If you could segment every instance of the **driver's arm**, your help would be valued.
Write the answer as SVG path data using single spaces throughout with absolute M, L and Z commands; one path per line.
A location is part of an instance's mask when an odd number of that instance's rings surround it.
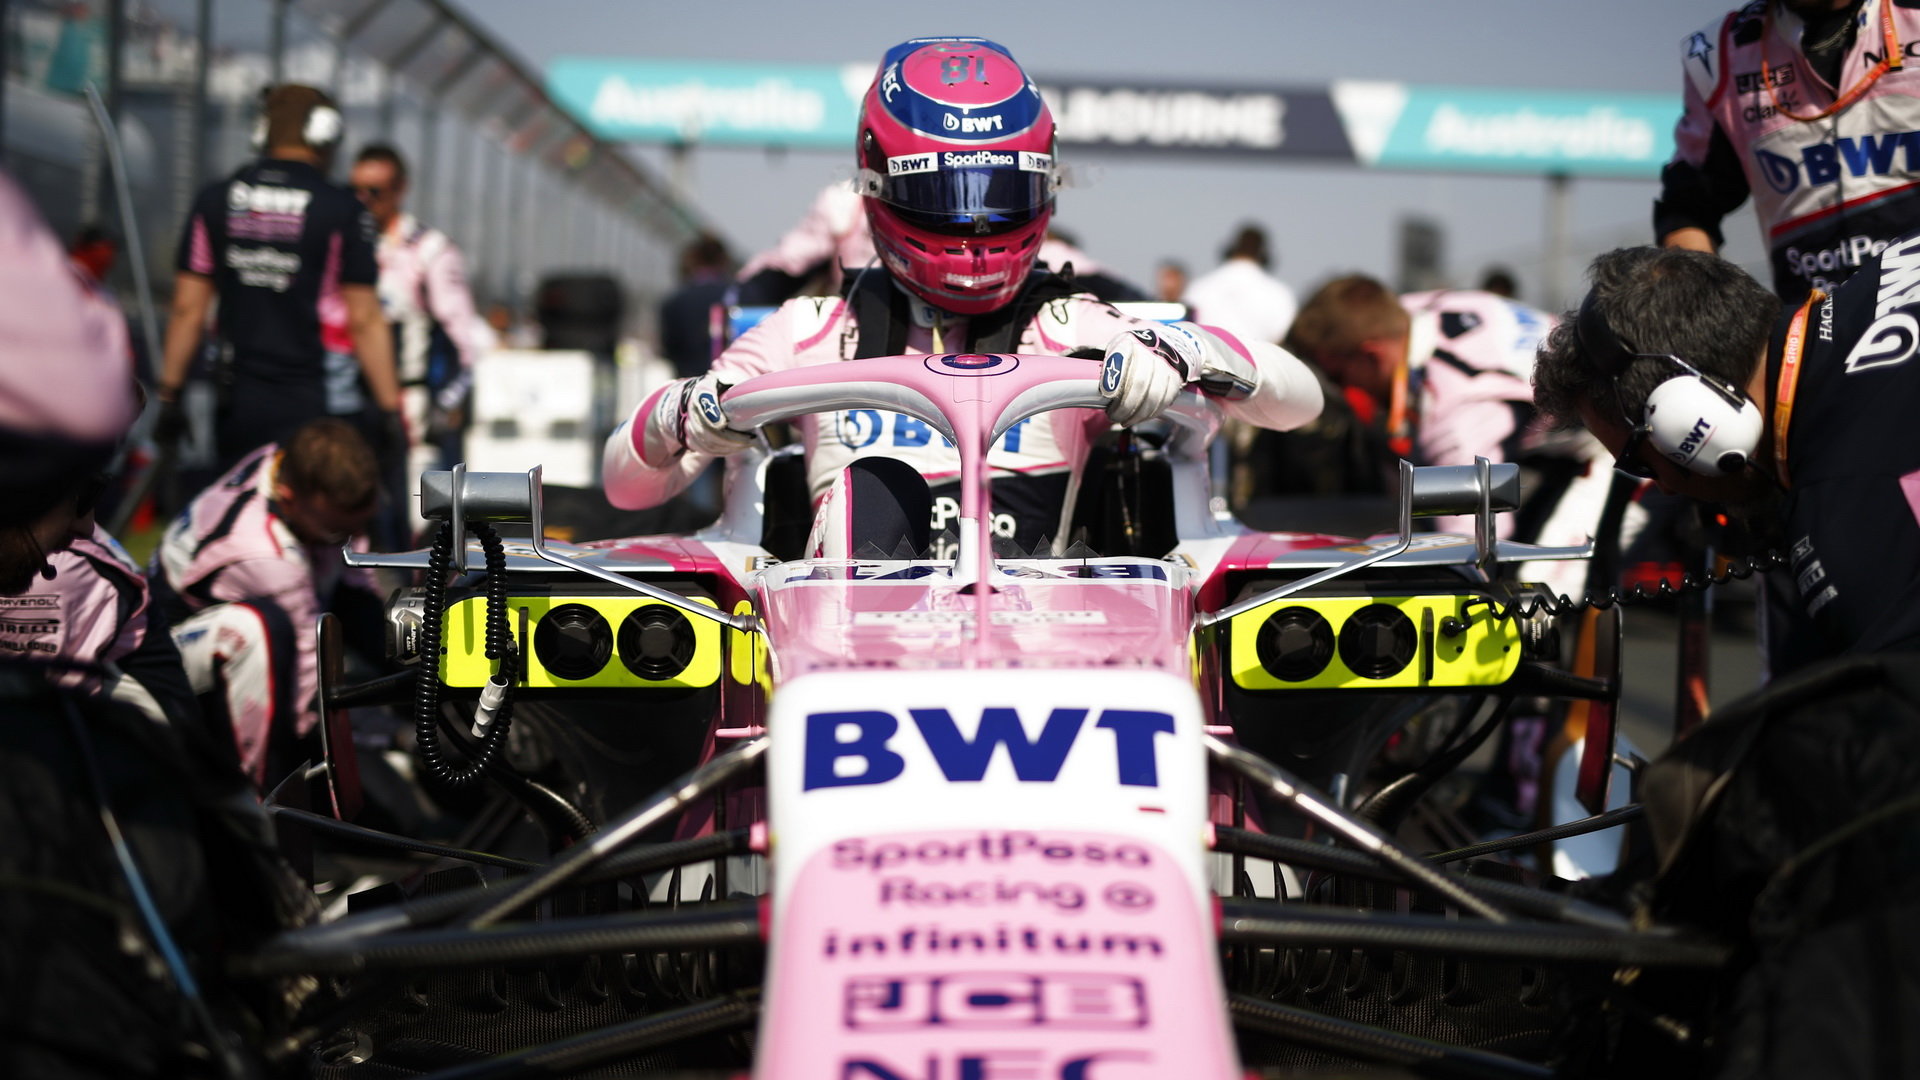
M 1281 346 L 1261 341 L 1243 341 L 1220 327 L 1200 326 L 1202 342 L 1218 357 L 1249 363 L 1258 375 L 1253 393 L 1241 399 L 1222 399 L 1224 410 L 1230 418 L 1271 430 L 1290 430 L 1310 422 L 1319 416 L 1324 405 L 1321 385 L 1308 366 Z
M 645 509 L 661 504 L 687 488 L 716 456 L 687 446 L 677 418 L 691 394 L 738 384 L 753 376 L 795 366 L 790 305 L 781 308 L 743 335 L 716 359 L 707 376 L 670 381 L 648 395 L 607 440 L 603 452 L 603 490 L 610 504 L 623 509 Z M 743 438 L 734 448 L 743 448 L 748 443 Z

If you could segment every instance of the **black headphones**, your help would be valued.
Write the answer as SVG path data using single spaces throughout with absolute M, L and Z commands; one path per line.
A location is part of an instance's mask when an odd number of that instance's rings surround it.
M 1764 428 L 1761 410 L 1733 384 L 1710 377 L 1679 357 L 1665 353 L 1642 353 L 1621 340 L 1598 311 L 1595 292 L 1590 291 L 1580 305 L 1573 329 L 1578 346 L 1613 383 L 1619 398 L 1619 380 L 1636 358 L 1665 359 L 1681 371 L 1658 385 L 1647 396 L 1643 415 L 1637 422 L 1625 412 L 1624 399 L 1620 405 L 1631 436 L 1617 459 L 1623 464 L 1631 461 L 1638 442 L 1645 439 L 1664 457 L 1694 474 L 1711 477 L 1732 475 L 1744 469 L 1756 450 Z

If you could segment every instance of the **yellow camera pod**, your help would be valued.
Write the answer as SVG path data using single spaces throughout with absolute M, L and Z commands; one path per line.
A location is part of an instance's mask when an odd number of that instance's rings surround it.
M 721 625 L 711 620 L 687 616 L 672 605 L 647 597 L 632 595 L 529 595 L 508 597 L 510 629 L 521 645 L 523 666 L 519 685 L 526 688 L 605 688 L 638 689 L 697 688 L 713 685 L 721 675 Z M 607 657 L 598 670 L 581 678 L 567 678 L 548 670 L 535 643 L 541 621 L 557 609 L 570 606 L 586 607 L 603 619 L 608 635 Z M 684 667 L 665 678 L 646 678 L 622 661 L 618 635 L 630 615 L 656 606 L 684 621 L 691 634 L 694 650 Z M 448 687 L 477 688 L 485 684 L 495 665 L 485 656 L 486 597 L 473 595 L 449 606 L 443 618 L 440 679 Z M 705 597 L 689 597 L 695 603 L 718 606 Z
M 1295 596 L 1280 598 L 1229 620 L 1228 671 L 1235 685 L 1251 690 L 1300 689 L 1359 689 L 1492 686 L 1502 684 L 1512 677 L 1522 657 L 1521 640 L 1516 620 L 1497 620 L 1478 604 L 1464 632 L 1450 637 L 1439 632 L 1448 617 L 1459 618 L 1472 593 L 1406 596 Z M 1291 609 L 1305 609 L 1325 620 L 1335 644 L 1322 669 L 1294 680 L 1283 679 L 1261 662 L 1258 637 L 1270 618 Z M 1359 612 L 1379 605 L 1404 615 L 1414 634 L 1412 655 L 1404 665 L 1375 678 L 1353 671 L 1339 646 L 1342 630 Z M 1369 618 L 1379 623 L 1381 613 L 1371 613 Z

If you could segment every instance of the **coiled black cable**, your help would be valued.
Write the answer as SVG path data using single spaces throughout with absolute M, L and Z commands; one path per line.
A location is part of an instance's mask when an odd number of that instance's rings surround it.
M 1638 584 L 1628 591 L 1615 586 L 1600 594 L 1590 594 L 1576 601 L 1565 594 L 1544 594 L 1502 605 L 1487 596 L 1473 596 L 1464 601 L 1459 616 L 1449 616 L 1441 621 L 1440 633 L 1450 638 L 1461 633 L 1471 624 L 1473 608 L 1484 606 L 1495 621 L 1532 617 L 1544 612 L 1559 616 L 1578 614 L 1588 609 L 1604 610 L 1613 606 L 1645 603 L 1725 584 L 1730 580 L 1745 579 L 1756 573 L 1789 565 L 1789 558 L 1777 551 L 1769 551 L 1755 558 L 1729 562 L 1725 570 L 1706 574 L 1691 572 L 1685 574 L 1678 589 L 1663 577 L 1654 589 Z
M 511 719 L 512 693 L 518 674 L 518 654 L 508 623 L 504 548 L 495 530 L 485 522 L 474 522 L 471 529 L 481 540 L 486 562 L 486 596 L 485 651 L 488 659 L 499 662 L 498 675 L 506 687 L 494 720 L 466 768 L 456 770 L 447 757 L 440 740 L 439 673 L 447 579 L 453 560 L 451 524 L 443 523 L 430 550 L 422 620 L 422 656 L 416 678 L 414 700 L 415 733 L 421 760 L 431 780 L 457 789 L 477 783 L 494 765 L 505 746 Z

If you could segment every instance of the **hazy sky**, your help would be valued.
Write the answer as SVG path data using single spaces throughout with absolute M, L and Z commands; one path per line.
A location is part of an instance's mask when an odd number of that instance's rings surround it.
M 540 0 L 454 0 L 537 68 L 561 54 L 824 63 L 877 58 L 888 46 L 911 37 L 939 34 L 983 35 L 1008 46 L 1035 77 L 1075 76 L 1112 81 L 1320 86 L 1338 77 L 1499 88 L 1650 91 L 1680 94 L 1680 41 L 1734 6 L 1732 0 L 1170 0 L 980 0 L 937 8 L 901 0 L 798 4 L 785 0 Z M 1407 213 L 1436 218 L 1447 230 L 1447 267 L 1457 284 L 1473 284 L 1491 261 L 1519 270 L 1524 298 L 1553 307 L 1566 298 L 1541 295 L 1548 204 L 1545 181 L 1492 175 L 1412 173 L 1082 153 L 1071 160 L 1082 181 L 1062 194 L 1057 218 L 1096 259 L 1144 286 L 1160 258 L 1178 258 L 1197 272 L 1212 266 L 1225 239 L 1243 220 L 1264 224 L 1278 249 L 1280 275 L 1302 289 L 1334 273 L 1357 270 L 1390 278 L 1396 266 L 1396 222 Z M 849 175 L 851 154 L 710 149 L 697 149 L 686 172 L 694 202 L 743 255 L 769 244 L 799 216 L 821 184 Z M 1574 180 L 1568 202 L 1575 263 L 1564 275 L 1572 289 L 1577 269 L 1601 249 L 1650 240 L 1650 206 L 1658 182 L 1633 180 Z M 1728 222 L 1729 256 L 1757 269 L 1761 250 L 1752 218 L 1744 212 Z M 665 154 L 648 148 L 640 156 L 665 170 Z

